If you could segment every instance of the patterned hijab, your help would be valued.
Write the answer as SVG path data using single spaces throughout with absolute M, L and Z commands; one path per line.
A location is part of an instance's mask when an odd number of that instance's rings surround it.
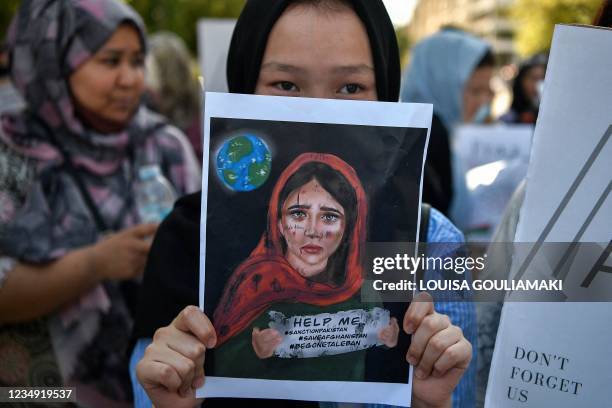
M 96 53 L 122 24 L 128 23 L 138 31 L 144 49 L 145 37 L 142 21 L 136 12 L 119 0 L 24 0 L 10 26 L 7 37 L 10 55 L 10 71 L 13 82 L 26 101 L 27 110 L 5 114 L 1 117 L 0 144 L 32 164 L 36 184 L 28 187 L 26 207 L 16 212 L 21 205 L 5 193 L 0 202 L 14 209 L 0 214 L 0 224 L 10 222 L 0 229 L 0 247 L 5 254 L 28 262 L 42 262 L 59 257 L 70 249 L 95 242 L 100 231 L 93 222 L 77 227 L 93 215 L 83 204 L 82 194 L 61 170 L 65 158 L 57 144 L 68 154 L 72 165 L 79 174 L 106 224 L 106 229 L 117 230 L 136 223 L 133 206 L 130 202 L 131 193 L 130 181 L 137 165 L 160 164 L 160 156 L 175 157 L 163 170 L 180 193 L 185 191 L 180 179 L 185 179 L 180 154 L 175 153 L 176 138 L 165 138 L 168 128 L 162 118 L 141 106 L 125 128 L 115 133 L 100 133 L 88 127 L 78 117 L 68 81 L 70 74 Z M 17 233 L 37 239 L 9 239 Z
M 50 133 L 54 135 L 72 157 L 75 165 L 80 166 L 92 173 L 102 175 L 114 172 L 124 157 L 129 142 L 148 132 L 148 128 L 158 125 L 159 120 L 153 120 L 142 108 L 124 130 L 113 134 L 101 134 L 87 128 L 77 116 L 68 81 L 70 74 L 91 57 L 111 36 L 122 23 L 129 23 L 137 30 L 145 49 L 145 35 L 143 23 L 136 12 L 118 0 L 24 0 L 9 28 L 7 39 L 10 52 L 10 75 L 16 87 L 27 102 L 28 110 L 22 113 L 5 115 L 2 119 L 2 131 L 0 137 L 8 145 L 23 155 L 44 162 L 61 162 L 61 156 L 50 138 Z
M 3 115 L 0 131 L 0 169 L 8 168 L 8 172 L 0 172 L 0 258 L 32 263 L 43 263 L 62 256 L 71 250 L 93 244 L 99 240 L 104 232 L 94 220 L 92 208 L 85 204 L 83 190 L 90 196 L 107 230 L 118 231 L 139 222 L 134 199 L 133 179 L 139 165 L 157 164 L 180 196 L 195 189 L 200 180 L 195 158 L 184 136 L 160 117 L 141 107 L 122 130 L 115 133 L 99 133 L 88 127 L 77 116 L 68 81 L 69 76 L 107 42 L 122 23 L 129 23 L 138 30 L 144 48 L 144 29 L 138 14 L 119 0 L 23 0 L 8 32 L 12 80 L 27 102 L 26 111 Z M 129 311 L 129 301 L 134 299 L 130 283 L 105 280 L 80 298 L 44 318 L 3 329 L 4 336 L 0 341 L 0 355 L 11 355 L 7 362 L 0 358 L 0 386 L 10 372 L 14 374 L 9 385 L 79 385 L 79 404 L 86 406 L 128 406 L 131 392 L 125 355 L 132 321 Z M 63 168 L 64 156 L 57 147 L 56 142 L 69 154 L 74 172 Z M 62 379 L 51 370 L 55 363 Z M 76 173 L 81 180 L 83 188 L 78 187 Z M 21 353 L 6 353 L 18 347 Z M 126 405 L 112 405 L 123 400 Z M 30 178 L 21 174 L 32 173 Z

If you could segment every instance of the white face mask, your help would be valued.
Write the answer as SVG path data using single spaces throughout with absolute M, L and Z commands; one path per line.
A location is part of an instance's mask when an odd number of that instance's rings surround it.
M 472 123 L 480 124 L 484 123 L 487 118 L 489 118 L 491 111 L 490 104 L 486 103 L 481 105 L 475 114 L 472 120 Z
M 532 103 L 534 107 L 538 108 L 541 102 L 542 97 L 544 89 L 544 81 L 542 80 L 538 82 L 536 86 L 537 94 Z

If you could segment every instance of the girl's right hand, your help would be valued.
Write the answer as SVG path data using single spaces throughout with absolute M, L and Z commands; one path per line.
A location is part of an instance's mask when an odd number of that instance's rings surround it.
M 193 407 L 201 403 L 202 399 L 195 399 L 195 390 L 204 384 L 204 364 L 205 352 L 207 348 L 213 348 L 217 342 L 216 333 L 210 321 L 202 311 L 195 306 L 189 306 L 182 310 L 170 325 L 159 329 L 154 334 L 153 341 L 146 349 L 143 357 L 136 367 L 137 377 L 155 407 Z
M 261 330 L 255 326 L 252 333 L 252 346 L 257 356 L 261 359 L 265 359 L 272 356 L 276 347 L 282 343 L 282 336 L 277 330 L 269 328 L 267 329 Z

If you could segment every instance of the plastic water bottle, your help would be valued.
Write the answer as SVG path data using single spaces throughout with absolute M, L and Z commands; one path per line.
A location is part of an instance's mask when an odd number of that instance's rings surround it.
M 138 172 L 138 182 L 136 185 L 136 203 L 141 223 L 159 223 L 170 213 L 177 197 L 173 188 L 169 182 L 163 175 L 158 165 L 147 165 L 140 168 Z

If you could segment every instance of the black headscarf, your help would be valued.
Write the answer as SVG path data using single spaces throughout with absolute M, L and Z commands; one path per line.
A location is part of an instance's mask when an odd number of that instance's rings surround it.
M 546 68 L 547 62 L 547 56 L 544 54 L 536 54 L 535 56 L 525 61 L 520 65 L 518 73 L 513 82 L 513 99 L 511 108 L 520 118 L 520 115 L 526 112 L 532 112 L 534 119 L 534 123 L 539 110 L 532 100 L 526 95 L 522 83 L 525 77 L 531 69 L 540 66 Z
M 231 42 L 227 63 L 227 79 L 230 92 L 250 94 L 254 93 L 268 37 L 274 25 L 284 11 L 294 0 L 248 0 L 237 22 Z M 366 28 L 370 43 L 375 70 L 378 100 L 382 101 L 397 102 L 399 98 L 400 80 L 400 64 L 398 47 L 394 29 L 382 0 L 346 0 L 352 7 Z

